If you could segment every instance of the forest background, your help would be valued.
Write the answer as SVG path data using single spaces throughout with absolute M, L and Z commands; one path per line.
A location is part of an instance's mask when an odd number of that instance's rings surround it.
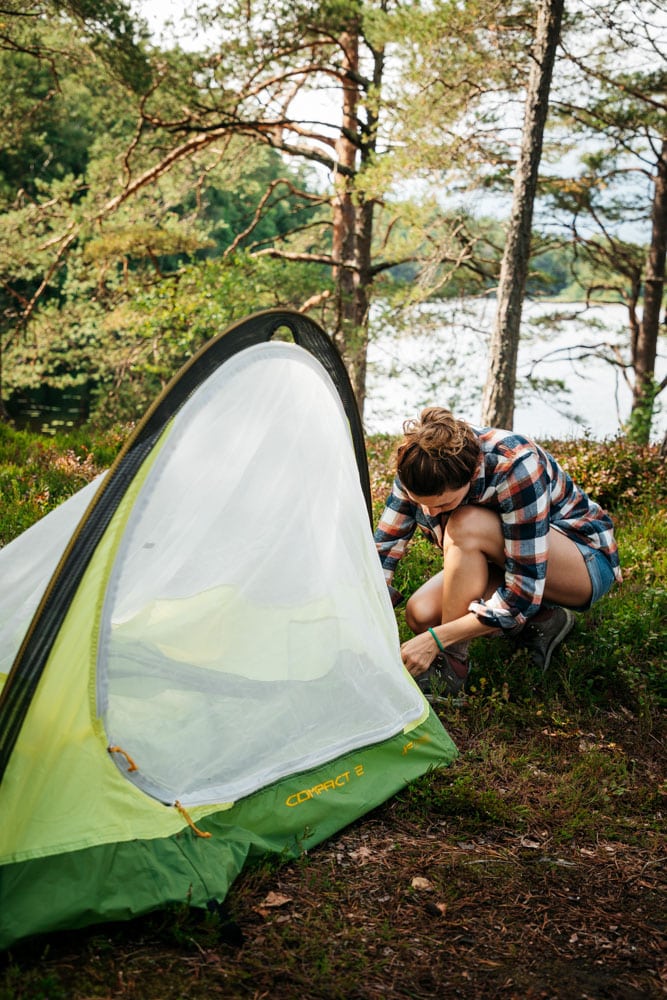
M 578 299 L 580 318 L 593 302 L 623 303 L 626 319 L 624 333 L 603 328 L 577 353 L 602 355 L 632 387 L 632 411 L 621 430 L 646 442 L 665 381 L 656 379 L 656 355 L 664 339 L 663 292 L 667 221 L 666 16 L 661 4 L 651 0 L 527 4 L 482 0 L 464 3 L 331 0 L 322 4 L 196 3 L 176 5 L 180 18 L 172 36 L 156 36 L 123 0 L 3 3 L 0 50 L 6 112 L 0 125 L 0 412 L 22 422 L 68 410 L 70 419 L 135 420 L 184 361 L 213 334 L 249 312 L 276 305 L 307 311 L 324 326 L 344 355 L 363 410 L 369 340 L 390 329 L 400 338 L 424 326 L 424 301 L 496 296 L 513 198 L 532 184 L 521 174 L 525 123 L 540 19 L 560 7 L 545 137 L 529 136 L 536 165 L 529 229 L 529 260 L 511 262 L 510 284 L 518 293 L 554 299 L 554 311 L 539 321 L 543 338 L 562 316 L 561 301 Z M 518 389 L 557 394 L 563 386 L 535 378 Z M 515 375 L 499 389 L 511 401 Z

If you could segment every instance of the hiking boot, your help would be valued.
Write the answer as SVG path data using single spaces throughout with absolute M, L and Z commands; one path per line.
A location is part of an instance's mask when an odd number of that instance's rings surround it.
M 428 671 L 417 678 L 417 684 L 428 699 L 432 700 L 449 695 L 457 696 L 463 692 L 469 671 L 469 661 L 455 656 L 447 650 L 438 654 L 432 663 Z
M 516 639 L 517 646 L 528 649 L 532 662 L 544 672 L 548 669 L 553 652 L 569 633 L 575 624 L 575 615 L 571 610 L 557 606 L 553 607 L 542 607 L 538 613 L 528 621 Z

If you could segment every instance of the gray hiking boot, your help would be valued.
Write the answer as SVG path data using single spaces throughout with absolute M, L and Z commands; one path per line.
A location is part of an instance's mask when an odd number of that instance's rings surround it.
M 569 633 L 575 624 L 575 614 L 569 609 L 556 606 L 554 607 L 542 607 L 538 613 L 525 625 L 516 640 L 516 645 L 529 651 L 532 662 L 544 672 L 548 669 L 553 652 Z
M 456 696 L 462 694 L 466 683 L 469 671 L 469 663 L 467 659 L 461 659 L 446 650 L 436 656 L 428 671 L 417 678 L 417 683 L 428 700 L 435 700 L 439 697 L 443 698 L 449 695 Z

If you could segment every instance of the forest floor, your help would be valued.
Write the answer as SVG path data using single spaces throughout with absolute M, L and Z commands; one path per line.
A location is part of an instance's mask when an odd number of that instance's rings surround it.
M 409 998 L 604 998 L 630 1000 L 665 996 L 667 989 L 664 743 L 658 732 L 643 734 L 626 712 L 572 717 L 535 708 L 531 718 L 473 696 L 463 705 L 443 704 L 439 712 L 461 755 L 448 769 L 431 773 L 296 862 L 266 864 L 243 872 L 231 889 L 222 914 L 212 916 L 174 909 L 137 920 L 29 941 L 0 957 L 0 1000 L 188 1000 L 192 998 L 244 998 L 280 1000 L 401 1000 Z

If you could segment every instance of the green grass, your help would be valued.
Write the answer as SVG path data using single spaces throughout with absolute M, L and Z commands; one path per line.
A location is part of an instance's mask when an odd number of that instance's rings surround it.
M 509 717 L 514 706 L 536 703 L 536 697 L 559 698 L 567 705 L 593 709 L 620 704 L 637 715 L 644 732 L 650 732 L 656 718 L 667 705 L 666 639 L 667 603 L 667 477 L 664 459 L 656 446 L 638 448 L 620 439 L 606 444 L 587 441 L 549 442 L 550 449 L 596 498 L 606 500 L 615 519 L 625 583 L 587 613 L 578 616 L 576 628 L 558 655 L 547 679 L 537 675 L 521 651 L 515 652 L 502 640 L 473 643 L 472 699 L 481 727 L 499 713 Z M 0 546 L 13 538 L 111 464 L 130 428 L 122 427 L 99 432 L 87 427 L 67 435 L 48 438 L 0 424 Z M 395 583 L 406 596 L 440 568 L 440 552 L 422 537 L 416 536 L 399 566 Z M 391 485 L 391 457 L 396 441 L 388 436 L 376 436 L 367 441 L 375 518 Z M 397 614 L 400 638 L 409 638 L 401 609 Z
M 549 448 L 595 496 L 611 501 L 625 582 L 589 612 L 578 616 L 576 628 L 558 654 L 547 679 L 537 675 L 521 651 L 514 652 L 504 640 L 474 642 L 472 649 L 473 671 L 471 675 L 473 710 L 482 728 L 498 713 L 510 718 L 513 707 L 535 703 L 536 697 L 559 698 L 567 705 L 592 709 L 621 704 L 637 715 L 644 732 L 650 732 L 656 718 L 667 705 L 666 639 L 667 605 L 667 477 L 664 459 L 656 446 L 638 448 L 620 439 L 604 444 L 588 441 L 549 442 Z M 130 428 L 121 427 L 99 431 L 86 427 L 67 435 L 46 437 L 0 424 L 0 546 L 13 538 L 111 464 Z M 422 537 L 416 535 L 396 573 L 396 585 L 406 596 L 440 568 L 440 552 Z M 395 440 L 383 435 L 367 440 L 375 518 L 379 515 L 391 484 L 391 461 Z M 401 609 L 396 613 L 402 640 L 410 636 Z

